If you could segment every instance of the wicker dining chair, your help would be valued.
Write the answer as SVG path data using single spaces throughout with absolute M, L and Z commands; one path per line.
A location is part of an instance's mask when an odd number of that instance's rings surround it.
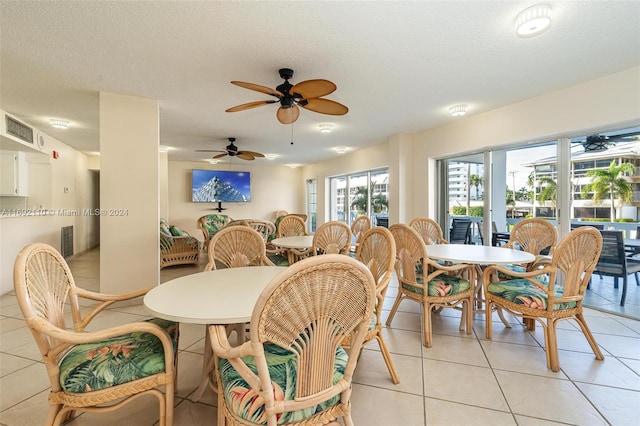
M 554 225 L 546 219 L 528 218 L 517 223 L 511 231 L 509 242 L 502 246 L 503 248 L 519 249 L 526 251 L 536 256 L 536 260 L 526 266 L 526 270 L 530 271 L 536 268 L 542 264 L 547 264 L 554 252 L 558 238 L 558 234 Z
M 368 267 L 372 274 L 376 283 L 376 305 L 373 317 L 364 340 L 365 345 L 375 339 L 378 343 L 381 353 L 386 364 L 393 383 L 398 385 L 399 379 L 382 333 L 382 320 L 381 316 L 383 303 L 395 264 L 396 258 L 395 242 L 391 233 L 386 227 L 375 227 L 365 232 L 357 249 L 356 258 Z M 343 348 L 350 348 L 350 335 L 342 341 Z
M 247 225 L 258 232 L 262 237 L 265 243 L 268 244 L 270 237 L 276 233 L 276 228 L 273 222 L 267 220 L 253 219 L 246 219 Z
M 263 237 L 255 230 L 247 226 L 226 226 L 215 234 L 209 243 L 208 256 L 208 262 L 204 269 L 206 271 L 217 269 L 218 262 L 228 268 L 235 267 L 258 266 L 274 266 L 274 264 L 266 255 L 266 249 Z
M 467 334 L 472 333 L 472 324 L 474 289 L 474 266 L 469 264 L 442 265 L 428 258 L 427 248 L 418 232 L 404 224 L 394 224 L 389 228 L 393 236 L 396 246 L 396 256 L 397 260 L 395 269 L 399 284 L 397 297 L 385 324 L 390 326 L 401 301 L 407 299 L 420 303 L 422 307 L 422 330 L 423 346 L 432 347 L 432 332 L 431 311 L 440 308 L 458 308 L 462 304 L 462 310 L 460 330 L 466 329 Z
M 341 418 L 346 426 L 353 426 L 351 415 L 351 384 L 354 371 L 376 300 L 376 290 L 373 276 L 365 265 L 348 256 L 334 255 L 308 257 L 294 264 L 270 282 L 256 303 L 251 319 L 250 340 L 238 347 L 230 347 L 224 326 L 212 325 L 208 327 L 215 360 L 218 389 L 218 425 L 338 425 L 336 419 Z M 349 355 L 340 344 L 347 335 L 353 336 Z
M 49 245 L 37 243 L 26 246 L 18 255 L 14 265 L 14 286 L 17 300 L 27 325 L 34 337 L 50 380 L 51 388 L 48 398 L 49 410 L 45 425 L 59 425 L 73 418 L 76 412 L 110 412 L 123 406 L 143 395 L 154 395 L 159 401 L 159 425 L 173 425 L 175 377 L 179 331 L 177 323 L 158 319 L 115 326 L 95 331 L 86 331 L 87 327 L 97 314 L 113 303 L 143 296 L 149 289 L 140 290 L 120 295 L 101 294 L 76 287 L 71 271 L 61 254 Z M 80 304 L 80 298 L 100 303 L 88 307 L 87 303 Z M 64 320 L 69 309 L 72 329 Z
M 266 255 L 266 247 L 262 236 L 255 230 L 246 225 L 244 226 L 226 226 L 214 235 L 210 242 L 208 252 L 208 262 L 203 271 L 217 270 L 218 263 L 227 268 L 258 266 L 276 266 Z M 234 330 L 238 340 L 242 340 L 247 326 L 246 322 L 245 323 L 230 324 L 225 327 L 229 335 Z M 205 364 L 211 360 L 205 359 Z
M 591 347 L 596 359 L 600 360 L 604 358 L 586 322 L 582 309 L 583 298 L 593 271 L 598 261 L 602 247 L 602 238 L 599 231 L 591 227 L 582 227 L 568 233 L 558 245 L 549 264 L 543 268 L 527 272 L 516 272 L 498 265 L 488 266 L 483 275 L 487 319 L 486 324 L 486 339 L 492 339 L 492 329 L 491 312 L 493 307 L 498 307 L 517 317 L 541 323 L 544 331 L 547 367 L 556 373 L 560 368 L 556 329 L 558 321 L 570 319 L 576 320 Z M 510 276 L 510 280 L 494 282 L 491 277 L 498 271 Z
M 363 236 L 371 227 L 371 219 L 367 216 L 361 215 L 356 218 L 351 225 L 351 230 L 352 236 L 354 243 L 351 248 L 352 253 L 357 251 L 357 246 L 360 242 Z
M 349 226 L 343 222 L 337 221 L 331 221 L 324 223 L 318 227 L 313 237 L 313 245 L 311 251 L 311 255 L 330 254 L 348 254 L 350 250 L 352 233 Z M 304 254 L 301 252 L 293 251 L 297 254 Z
M 424 243 L 428 245 L 433 244 L 441 244 L 439 243 L 449 244 L 449 242 L 444 238 L 442 229 L 436 221 L 427 217 L 419 217 L 413 219 L 409 224 L 409 226 L 417 231 L 423 239 Z
M 276 234 L 277 238 L 293 236 L 299 236 L 308 235 L 305 222 L 300 216 L 294 214 L 290 214 L 283 217 L 278 224 Z M 275 248 L 274 251 L 278 251 L 283 254 L 286 254 L 288 263 L 292 264 L 296 261 L 308 256 L 310 252 L 309 250 L 285 249 L 281 249 Z

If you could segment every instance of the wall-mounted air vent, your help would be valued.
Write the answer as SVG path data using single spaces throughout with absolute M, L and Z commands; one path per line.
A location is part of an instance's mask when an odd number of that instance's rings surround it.
M 61 228 L 61 248 L 60 252 L 65 259 L 73 255 L 74 253 L 73 243 L 74 237 L 74 232 L 73 225 L 69 226 L 65 226 Z
M 16 120 L 8 115 L 5 115 L 6 129 L 6 133 L 15 137 L 22 141 L 27 143 L 34 144 L 34 133 L 32 128 Z

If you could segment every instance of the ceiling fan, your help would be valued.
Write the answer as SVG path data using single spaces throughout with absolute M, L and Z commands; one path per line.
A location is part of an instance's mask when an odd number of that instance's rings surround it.
M 308 110 L 329 115 L 345 115 L 349 108 L 337 102 L 321 98 L 335 91 L 337 87 L 333 82 L 322 79 L 307 80 L 293 85 L 289 82 L 295 72 L 291 69 L 284 68 L 279 70 L 280 77 L 286 81 L 274 89 L 257 84 L 239 81 L 232 81 L 231 83 L 238 86 L 273 96 L 279 100 L 269 100 L 257 101 L 243 104 L 227 109 L 226 112 L 237 112 L 277 102 L 281 103 L 276 115 L 281 124 L 291 124 L 297 120 L 300 113 L 299 106 Z
M 244 160 L 252 161 L 256 158 L 260 158 L 265 157 L 264 154 L 256 152 L 243 150 L 239 150 L 237 146 L 234 143 L 237 138 L 228 138 L 230 144 L 226 146 L 226 150 L 196 150 L 196 152 L 221 152 L 221 154 L 214 155 L 212 158 L 215 159 L 221 158 L 225 156 L 237 157 Z

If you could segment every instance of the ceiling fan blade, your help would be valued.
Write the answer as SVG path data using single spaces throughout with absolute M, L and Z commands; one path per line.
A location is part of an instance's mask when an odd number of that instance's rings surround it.
M 214 159 L 221 158 L 228 155 L 226 152 L 225 153 L 219 154 L 212 157 Z
M 272 104 L 278 101 L 272 100 L 266 100 L 264 101 L 258 101 L 242 104 L 225 110 L 225 112 L 234 112 L 241 111 L 257 107 L 268 104 Z
M 237 157 L 244 160 L 253 161 L 254 159 L 254 157 L 246 152 L 241 152 L 236 155 L 236 157 Z
M 285 108 L 281 107 L 277 110 L 277 119 L 283 124 L 290 124 L 294 122 L 298 119 L 300 111 L 297 105 L 293 105 L 293 106 L 289 108 Z
M 327 95 L 335 91 L 337 87 L 333 82 L 327 80 L 321 79 L 316 79 L 312 80 L 307 80 L 299 83 L 295 85 L 290 89 L 290 93 L 296 93 L 301 94 L 303 98 L 307 99 L 311 98 L 315 98 Z
M 306 99 L 307 103 L 305 104 L 299 103 L 304 108 L 316 112 L 331 115 L 345 115 L 348 111 L 347 107 L 337 102 L 331 100 L 320 98 L 313 98 L 309 99 Z
M 245 82 L 239 81 L 231 81 L 232 84 L 248 89 L 256 91 L 274 96 L 280 98 L 285 95 L 280 92 L 274 89 L 264 86 L 252 83 Z
M 238 154 L 238 155 L 242 154 L 245 154 L 249 155 L 253 157 L 258 157 L 260 158 L 264 157 L 264 154 L 256 152 L 244 150 L 240 151 Z

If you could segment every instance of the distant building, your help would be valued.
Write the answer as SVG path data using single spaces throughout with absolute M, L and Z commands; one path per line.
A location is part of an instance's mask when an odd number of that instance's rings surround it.
M 635 174 L 627 178 L 633 187 L 633 198 L 631 202 L 624 206 L 615 205 L 617 218 L 638 219 L 638 207 L 640 207 L 640 141 L 625 143 L 621 143 L 603 150 L 594 152 L 584 151 L 573 153 L 571 157 L 571 217 L 576 219 L 583 218 L 610 218 L 611 199 L 605 199 L 596 204 L 592 199 L 592 194 L 583 195 L 582 190 L 585 185 L 591 183 L 592 179 L 585 174 L 590 170 L 608 168 L 613 160 L 616 164 L 629 163 L 633 164 L 636 168 Z M 557 182 L 557 167 L 556 156 L 541 159 L 522 166 L 534 168 L 534 215 L 541 217 L 556 217 L 555 202 L 550 200 L 543 202 L 538 201 L 538 196 L 545 186 L 542 178 L 550 178 L 553 182 Z
M 459 203 L 466 203 L 468 193 L 470 201 L 482 200 L 483 196 L 483 185 L 478 185 L 477 192 L 475 186 L 467 187 L 469 176 L 475 174 L 483 177 L 484 173 L 483 164 L 463 162 L 458 162 L 450 161 L 448 164 L 449 195 L 450 205 L 459 205 Z

